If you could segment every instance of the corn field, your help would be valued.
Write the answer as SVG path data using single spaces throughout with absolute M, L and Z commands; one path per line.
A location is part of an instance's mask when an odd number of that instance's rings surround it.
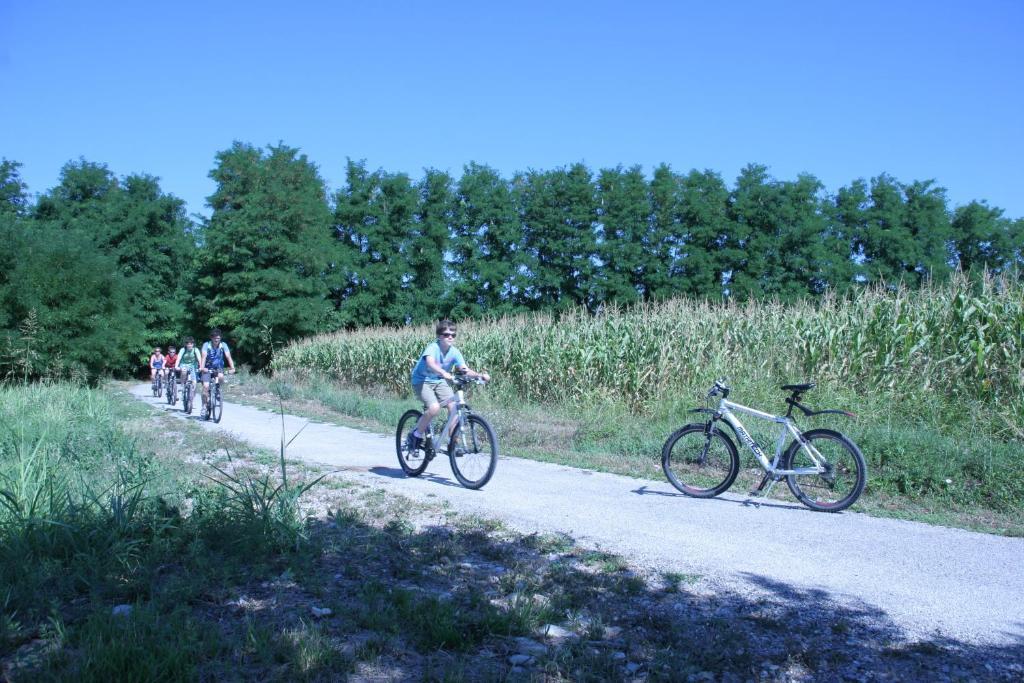
M 871 288 L 845 298 L 833 297 L 787 305 L 772 302 L 716 303 L 680 299 L 622 309 L 608 308 L 593 316 L 578 310 L 560 315 L 536 314 L 485 321 L 460 322 L 457 344 L 473 368 L 487 370 L 508 390 L 531 402 L 583 403 L 602 398 L 623 398 L 641 415 L 665 400 L 693 396 L 718 376 L 730 376 L 735 383 L 780 384 L 808 379 L 853 394 L 868 392 L 909 399 L 938 391 L 954 402 L 980 403 L 1001 414 L 1009 433 L 1018 437 L 1024 397 L 1024 285 L 1010 278 L 988 278 L 980 282 L 960 277 L 916 290 Z M 400 328 L 368 328 L 313 337 L 284 347 L 274 359 L 274 368 L 321 373 L 345 383 L 407 390 L 410 368 L 434 334 L 432 325 Z

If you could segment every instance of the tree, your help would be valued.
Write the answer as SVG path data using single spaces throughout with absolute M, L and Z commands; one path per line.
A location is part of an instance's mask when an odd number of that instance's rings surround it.
M 116 257 L 121 271 L 129 281 L 148 339 L 164 344 L 180 342 L 189 319 L 188 306 L 194 281 L 196 246 L 191 221 L 187 218 L 184 201 L 161 190 L 158 179 L 147 175 L 132 175 L 125 178 L 111 198 L 106 215 L 105 228 L 97 237 L 103 251 Z
M 831 229 L 822 184 L 813 176 L 803 173 L 794 181 L 776 181 L 768 177 L 766 166 L 752 165 L 742 170 L 733 194 L 731 211 L 735 232 L 735 245 L 729 283 L 730 294 L 742 298 L 778 297 L 783 300 L 792 300 L 806 295 L 819 294 L 838 283 L 844 288 L 851 277 L 850 250 L 842 235 Z
M 670 269 L 673 279 L 673 291 L 693 296 L 716 298 L 721 297 L 723 279 L 730 260 L 727 249 L 731 225 L 729 214 L 729 192 L 722 178 L 716 173 L 707 170 L 703 172 L 693 171 L 678 180 L 678 238 Z
M 594 303 L 614 302 L 632 303 L 648 297 L 647 275 L 653 270 L 651 249 L 652 241 L 649 220 L 651 211 L 646 182 L 639 165 L 626 170 L 620 166 L 613 169 L 603 169 L 597 177 L 597 218 L 598 236 L 596 251 L 599 266 L 594 275 Z
M 2 158 L 0 162 L 0 215 L 10 214 L 23 215 L 27 207 L 27 185 L 22 181 L 19 170 L 22 164 Z
M 408 292 L 410 319 L 417 322 L 435 320 L 445 313 L 442 309 L 446 291 L 444 263 L 449 240 L 449 226 L 453 219 L 453 204 L 452 179 L 447 173 L 429 169 L 417 187 L 419 198 L 413 225 L 414 231 L 408 252 L 411 276 Z
M 456 317 L 475 317 L 486 313 L 501 314 L 519 311 L 517 300 L 528 284 L 522 230 L 510 186 L 493 168 L 472 163 L 465 167 L 456 187 L 454 216 L 452 225 L 451 264 L 452 281 L 447 309 Z
M 1015 239 L 1013 222 L 1003 217 L 1002 209 L 990 207 L 984 202 L 973 201 L 966 205 L 958 207 L 954 212 L 951 224 L 953 239 L 953 247 L 958 267 L 964 271 L 983 268 L 996 272 L 1001 272 L 1014 264 L 1021 245 Z
M 17 257 L 4 264 L 4 277 L 0 278 L 0 317 L 13 348 L 23 350 L 18 329 L 26 319 L 34 319 L 37 330 L 33 335 L 32 350 L 41 359 L 36 371 L 46 368 L 58 373 L 76 366 L 93 376 L 113 372 L 122 373 L 138 366 L 138 353 L 145 343 L 145 329 L 134 313 L 129 282 L 120 272 L 115 258 L 99 249 L 92 236 L 78 229 L 67 229 L 55 224 L 0 218 L 0 238 Z
M 162 191 L 157 178 L 146 175 L 133 175 L 120 180 L 104 165 L 81 159 L 64 165 L 58 185 L 41 197 L 34 211 L 36 220 L 66 231 L 79 231 L 91 237 L 100 251 L 114 258 L 129 287 L 132 312 L 141 323 L 145 345 L 166 344 L 180 339 L 187 322 L 186 306 L 195 254 L 195 246 L 191 223 L 185 215 L 184 201 Z
M 655 168 L 649 187 L 650 214 L 649 219 L 652 269 L 647 272 L 645 279 L 648 299 L 668 299 L 679 291 L 678 271 L 674 269 L 675 262 L 682 252 L 682 246 L 685 239 L 685 233 L 680 214 L 681 195 L 679 178 L 668 165 L 662 164 Z
M 903 265 L 905 271 L 920 282 L 928 278 L 942 278 L 950 273 L 952 257 L 950 246 L 952 233 L 945 189 L 935 185 L 934 180 L 916 181 L 905 187 L 907 210 L 907 228 L 911 236 L 911 243 L 914 247 L 911 259 Z
M 409 254 L 415 235 L 414 221 L 419 199 L 416 188 L 406 174 L 387 174 L 382 171 L 368 172 L 364 163 L 349 160 L 346 172 L 346 186 L 337 193 L 334 220 L 340 251 L 338 262 L 341 266 L 332 296 L 342 322 L 350 326 L 386 324 L 406 324 L 418 318 L 410 292 L 413 275 Z
M 883 174 L 871 180 L 869 204 L 865 210 L 857 232 L 853 236 L 854 251 L 860 262 L 860 278 L 868 282 L 883 281 L 893 283 L 903 281 L 915 285 L 932 276 L 942 276 L 950 270 L 948 245 L 951 234 L 944 189 L 935 187 L 933 181 L 916 181 L 910 185 L 904 185 Z
M 525 239 L 524 247 L 529 256 L 528 267 L 531 277 L 530 285 L 523 293 L 523 302 L 531 309 L 564 309 L 573 305 L 585 305 L 592 310 L 596 305 L 594 283 L 596 244 L 594 226 L 597 220 L 595 194 L 590 173 L 582 163 L 548 172 L 531 172 L 518 178 L 516 186 Z
M 236 141 L 231 148 L 216 154 L 217 166 L 209 173 L 218 186 L 208 200 L 213 212 L 202 232 L 203 248 L 199 261 L 197 307 L 202 325 L 224 327 L 234 342 L 258 368 L 269 361 L 269 346 L 328 329 L 331 316 L 325 277 L 330 247 L 331 216 L 326 200 L 326 190 L 315 166 L 296 150 L 282 144 L 268 147 L 266 151 Z

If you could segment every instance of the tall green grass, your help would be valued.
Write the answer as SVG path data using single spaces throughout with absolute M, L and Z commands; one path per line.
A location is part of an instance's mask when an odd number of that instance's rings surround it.
M 684 411 L 697 403 L 716 377 L 729 376 L 736 400 L 770 410 L 783 410 L 781 384 L 813 379 L 820 387 L 805 397 L 810 405 L 845 408 L 861 414 L 857 423 L 837 425 L 857 439 L 868 456 L 874 488 L 909 496 L 927 495 L 1004 510 L 1024 503 L 1024 465 L 1020 456 L 1024 426 L 1024 284 L 1007 277 L 976 281 L 958 277 L 916 290 L 876 287 L 843 298 L 831 296 L 788 305 L 775 302 L 717 303 L 682 299 L 624 309 L 608 308 L 594 316 L 576 310 L 560 315 L 538 314 L 483 321 L 460 321 L 457 344 L 473 367 L 485 369 L 495 377 L 491 398 L 512 408 L 526 402 L 580 418 L 582 446 L 587 447 L 585 431 L 624 454 L 655 453 L 670 426 L 691 420 Z M 411 366 L 434 333 L 431 325 L 403 328 L 372 328 L 319 336 L 291 344 L 276 354 L 274 369 L 325 376 L 351 386 L 388 388 L 406 393 Z
M 192 453 L 172 444 L 156 446 L 167 436 L 143 405 L 103 390 L 63 384 L 19 386 L 0 385 L 0 657 L 41 636 L 74 646 L 78 640 L 105 639 L 113 604 L 135 604 L 136 626 L 150 618 L 152 629 L 137 632 L 136 650 L 151 652 L 148 659 L 125 650 L 119 677 L 150 680 L 149 667 L 165 667 L 182 654 L 181 643 L 163 649 L 161 640 L 172 635 L 161 615 L 168 615 L 217 576 L 245 573 L 260 562 L 270 562 L 304 547 L 304 520 L 297 501 L 311 484 L 298 482 L 285 486 L 266 473 L 216 466 L 206 473 L 184 464 L 179 456 Z M 86 664 L 75 657 L 50 662 L 66 674 Z

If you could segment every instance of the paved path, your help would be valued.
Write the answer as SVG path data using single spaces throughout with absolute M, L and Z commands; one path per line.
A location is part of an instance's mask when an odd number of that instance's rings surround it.
M 940 635 L 968 643 L 1000 645 L 1024 644 L 1024 540 L 850 513 L 836 514 L 815 513 L 795 504 L 772 500 L 756 506 L 745 497 L 730 494 L 711 500 L 693 500 L 677 493 L 666 481 L 636 479 L 503 456 L 492 481 L 480 491 L 464 490 L 453 478 L 446 459 L 436 458 L 421 478 L 406 478 L 397 464 L 393 438 L 316 422 L 309 424 L 287 451 L 290 458 L 336 467 L 343 474 L 415 498 L 446 499 L 457 508 L 498 518 L 523 531 L 565 532 L 587 545 L 624 555 L 640 565 L 666 571 L 700 575 L 735 589 L 756 592 L 772 581 L 801 592 L 822 591 L 822 599 L 861 610 L 876 611 L 914 637 Z M 222 429 L 256 446 L 279 450 L 281 435 L 281 415 L 228 402 L 221 424 L 199 423 L 208 430 Z M 148 383 L 132 390 L 138 398 L 177 414 L 181 412 L 151 398 Z M 304 419 L 286 415 L 285 429 L 290 438 L 308 421 Z

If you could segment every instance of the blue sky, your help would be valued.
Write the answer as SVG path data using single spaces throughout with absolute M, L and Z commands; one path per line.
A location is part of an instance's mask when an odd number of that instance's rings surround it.
M 184 198 L 191 212 L 205 212 L 215 154 L 237 139 L 261 146 L 281 142 L 299 148 L 316 163 L 332 191 L 341 186 L 346 158 L 365 159 L 370 167 L 420 177 L 427 166 L 458 174 L 469 161 L 489 164 L 508 176 L 518 170 L 549 169 L 580 161 L 592 168 L 639 164 L 648 172 L 663 161 L 682 173 L 692 168 L 718 170 L 730 184 L 749 162 L 764 163 L 779 180 L 810 171 L 832 192 L 856 178 L 887 172 L 903 181 L 935 179 L 948 190 L 952 206 L 983 198 L 1012 217 L 1024 217 L 1024 5 L 1020 0 L 965 2 L 616 2 L 260 2 L 103 3 L 0 0 L 0 156 L 19 161 L 32 193 L 55 185 L 61 165 L 78 157 L 105 163 L 118 175 L 141 172 L 159 176 L 164 190 Z

